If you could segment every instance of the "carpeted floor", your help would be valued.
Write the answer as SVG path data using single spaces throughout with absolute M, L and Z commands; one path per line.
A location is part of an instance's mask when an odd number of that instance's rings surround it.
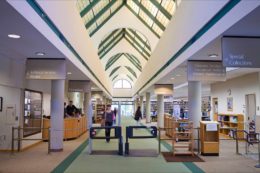
M 116 155 L 113 153 L 109 154 L 110 150 L 114 151 L 117 150 L 118 144 L 118 140 L 111 140 L 110 143 L 106 143 L 105 140 L 93 140 L 93 148 L 94 154 L 89 155 L 87 152 L 87 148 L 88 140 L 84 143 L 78 148 L 66 159 L 52 171 L 54 172 L 92 172 L 90 173 L 97 172 L 126 172 L 172 172 L 170 173 L 179 172 L 204 172 L 194 164 L 190 162 L 188 163 L 166 162 L 162 155 L 154 155 L 151 157 L 145 157 L 145 151 L 156 153 L 158 148 L 158 141 L 155 139 L 130 139 L 129 144 L 130 152 L 135 153 L 139 150 L 144 149 L 143 154 L 144 157 L 142 157 L 139 152 L 139 156 L 135 157 L 128 157 Z M 124 117 L 122 120 L 123 135 L 125 135 L 125 126 L 128 125 L 136 125 L 135 121 L 130 117 Z M 148 131 L 144 129 L 139 129 L 134 132 L 140 135 L 147 135 Z M 161 146 L 162 151 L 168 151 L 167 147 Z M 105 132 L 100 130 L 99 135 Z M 106 152 L 104 154 L 100 154 L 100 151 Z M 125 140 L 125 136 L 123 137 Z

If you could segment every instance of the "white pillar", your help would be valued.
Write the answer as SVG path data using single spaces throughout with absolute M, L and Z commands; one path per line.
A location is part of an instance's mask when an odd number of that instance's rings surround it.
M 65 81 L 63 80 L 52 80 L 51 85 L 51 138 L 50 149 L 53 151 L 61 151 L 63 150 L 63 146 L 64 122 L 64 97 Z
M 118 116 L 117 114 L 118 119 L 117 122 L 118 122 L 118 126 L 121 126 L 121 101 L 119 101 L 119 103 L 117 112 Z
M 160 94 L 161 95 L 157 95 L 157 126 L 161 128 L 164 128 L 164 96 Z
M 144 108 L 143 101 L 144 97 L 142 96 L 140 96 L 140 109 L 142 114 L 142 118 L 144 113 Z
M 192 122 L 193 120 L 193 125 L 195 128 L 200 126 L 200 121 L 202 116 L 201 107 L 201 82 L 199 81 L 189 81 L 188 84 L 188 112 L 189 118 Z
M 201 82 L 199 81 L 189 81 L 188 84 L 188 110 L 189 108 L 188 114 L 189 118 L 193 123 L 193 127 L 196 128 L 200 126 L 200 121 L 202 116 L 201 107 Z M 194 130 L 193 133 L 194 139 L 198 138 L 198 134 L 197 130 Z M 197 141 L 194 141 L 194 149 L 198 149 L 198 145 Z
M 151 108 L 150 99 L 150 94 L 148 91 L 146 94 L 146 123 L 150 123 L 151 121 L 151 117 L 150 119 L 151 115 L 151 110 L 150 112 Z
M 92 122 L 93 112 L 92 107 L 91 92 L 87 92 L 89 93 L 84 93 L 84 111 L 87 117 L 87 129 L 90 129 L 92 126 Z M 89 137 L 88 152 L 90 155 L 92 152 L 92 141 Z
M 137 99 L 135 99 L 134 104 L 134 114 L 136 112 L 138 105 Z

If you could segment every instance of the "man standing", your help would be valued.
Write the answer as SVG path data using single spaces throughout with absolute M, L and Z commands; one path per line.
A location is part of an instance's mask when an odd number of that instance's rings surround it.
M 78 109 L 74 106 L 72 101 L 69 101 L 69 104 L 66 108 L 66 113 L 70 116 L 74 116 L 77 110 Z

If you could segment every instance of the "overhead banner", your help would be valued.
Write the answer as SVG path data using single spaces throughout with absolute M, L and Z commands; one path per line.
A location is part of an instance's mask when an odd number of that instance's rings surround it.
M 223 37 L 222 40 L 222 47 L 223 65 L 226 67 L 230 67 L 259 68 L 260 66 L 260 38 L 251 38 L 227 37 Z
M 173 84 L 155 84 L 154 86 L 154 90 L 155 94 L 160 95 L 172 95 L 173 93 Z
M 70 80 L 69 83 L 68 91 L 71 92 L 90 92 L 91 90 L 91 88 L 90 81 L 74 80 Z
M 65 59 L 46 59 L 32 58 L 28 58 L 26 62 L 26 79 L 38 79 L 51 80 L 62 79 L 66 79 L 66 66 Z
M 188 61 L 188 67 L 187 71 L 188 81 L 225 81 L 226 79 L 226 69 L 223 65 L 221 61 Z

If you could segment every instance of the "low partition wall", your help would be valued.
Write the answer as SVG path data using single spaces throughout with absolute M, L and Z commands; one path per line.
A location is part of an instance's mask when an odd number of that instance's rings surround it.
M 87 131 L 87 123 L 86 116 L 81 116 L 83 117 L 75 118 L 65 118 L 64 121 L 64 139 L 73 139 L 78 137 L 83 134 L 83 133 Z M 49 128 L 50 126 L 50 119 L 43 118 L 43 128 Z M 47 129 L 44 129 L 42 132 L 42 137 L 44 140 L 48 140 L 48 137 L 49 133 Z

